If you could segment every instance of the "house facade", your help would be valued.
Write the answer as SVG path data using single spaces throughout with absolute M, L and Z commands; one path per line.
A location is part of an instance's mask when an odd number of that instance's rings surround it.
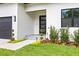
M 50 26 L 54 26 L 57 29 L 59 29 L 63 27 L 69 27 L 69 30 L 70 34 L 73 33 L 74 30 L 78 29 L 79 25 L 79 4 L 77 3 L 8 3 L 4 4 L 0 4 L 0 38 L 3 39 L 12 39 L 10 38 L 19 39 L 25 37 L 26 35 L 37 34 L 43 33 L 44 34 L 48 34 L 48 38 L 49 37 L 50 31 Z

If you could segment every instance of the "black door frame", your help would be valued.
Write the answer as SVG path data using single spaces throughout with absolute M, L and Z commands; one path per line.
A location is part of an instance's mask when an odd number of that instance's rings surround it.
M 39 34 L 41 34 L 40 32 L 41 26 L 41 17 L 46 17 L 46 15 L 40 15 L 39 18 Z M 45 33 L 42 34 L 45 34 L 46 34 L 46 23 L 45 24 Z M 46 18 L 45 21 L 46 22 Z

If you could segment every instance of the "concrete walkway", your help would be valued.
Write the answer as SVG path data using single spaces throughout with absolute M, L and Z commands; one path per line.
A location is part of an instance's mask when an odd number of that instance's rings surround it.
M 0 48 L 2 48 L 12 50 L 16 50 L 25 46 L 26 45 L 31 44 L 31 43 L 36 41 L 36 37 L 38 39 L 40 39 L 40 36 L 38 35 L 31 35 L 27 36 L 28 38 L 28 39 L 21 42 L 15 43 L 16 44 L 8 43 L 9 40 L 7 39 L 0 39 Z M 44 37 L 45 37 L 45 36 L 44 35 Z
M 12 44 L 13 43 L 8 43 L 8 40 L 4 39 L 0 39 L 0 48 L 12 50 L 16 50 L 25 46 L 26 45 L 30 44 L 35 41 L 37 40 L 31 40 L 29 39 L 18 43 Z

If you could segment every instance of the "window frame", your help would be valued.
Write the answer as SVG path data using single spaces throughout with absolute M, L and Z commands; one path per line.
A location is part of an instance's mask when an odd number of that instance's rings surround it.
M 63 12 L 62 11 L 65 10 L 71 10 L 72 14 L 71 12 L 72 16 L 71 14 L 71 19 L 72 21 L 71 22 L 72 26 L 67 26 L 70 27 L 79 27 L 79 26 L 75 26 L 74 22 L 75 18 L 74 15 L 74 11 L 77 9 L 79 9 L 79 8 L 66 8 L 68 9 L 61 9 L 61 22 L 61 27 L 68 27 L 66 26 L 62 26 L 62 22 L 63 24 L 62 20 L 63 20 L 62 16 Z

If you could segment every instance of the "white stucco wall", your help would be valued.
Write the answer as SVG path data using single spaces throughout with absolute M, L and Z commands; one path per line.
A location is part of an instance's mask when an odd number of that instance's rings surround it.
M 0 11 L 0 17 L 12 16 L 12 29 L 14 29 L 14 35 L 15 33 L 14 37 L 15 39 L 22 38 L 26 35 L 33 34 L 39 34 L 39 16 L 41 15 L 45 15 L 45 13 L 47 17 L 46 18 L 46 22 L 47 28 L 46 26 L 47 30 L 46 28 L 48 34 L 50 34 L 49 30 L 51 30 L 49 28 L 51 25 L 56 27 L 58 29 L 62 28 L 61 27 L 61 9 L 74 8 L 79 8 L 79 4 L 77 3 L 69 3 L 71 4 L 65 3 L 60 3 L 62 4 L 58 3 L 60 4 L 56 3 L 39 3 L 25 4 L 20 4 L 12 3 L 10 4 L 6 3 L 4 4 L 0 4 L 0 9 L 1 13 Z M 70 27 L 69 30 L 70 34 L 74 32 L 74 30 L 78 29 L 78 27 Z M 14 16 L 16 16 L 16 22 L 14 22 Z
M 25 13 L 24 4 L 18 4 L 18 8 L 17 19 L 18 23 L 17 24 L 18 28 L 17 32 L 18 34 L 17 38 L 21 38 L 25 37 L 25 35 L 33 34 L 33 21 L 29 14 L 26 12 Z
M 51 25 L 56 27 L 58 29 L 62 28 L 61 27 L 61 9 L 74 8 L 79 8 L 79 4 L 71 3 L 73 4 L 68 4 L 64 3 L 66 4 L 52 4 L 48 5 L 47 10 L 47 23 L 48 23 L 47 27 L 48 29 Z M 70 34 L 74 32 L 74 30 L 78 29 L 78 27 L 69 27 L 69 30 Z M 49 28 L 48 31 L 49 33 Z
M 48 5 L 48 7 L 47 7 L 47 20 L 48 20 L 48 27 L 50 27 L 50 25 L 55 26 L 56 28 L 58 28 L 58 29 L 61 28 L 61 9 L 67 9 L 67 8 L 78 8 L 79 7 L 79 4 L 50 4 L 50 5 Z M 73 27 L 69 27 L 74 29 Z M 76 27 L 75 27 L 76 28 Z
M 14 35 L 13 37 L 16 39 L 17 37 L 17 22 L 14 22 L 14 17 L 15 15 L 17 19 L 17 4 L 15 3 L 9 3 L 11 4 L 7 3 L 3 3 L 5 4 L 0 4 L 0 17 L 5 17 L 12 16 L 12 29 L 14 29 L 14 33 L 13 31 Z
M 49 30 L 51 30 L 49 28 L 51 25 L 56 27 L 58 29 L 62 28 L 61 27 L 61 9 L 74 8 L 79 8 L 79 4 L 77 3 L 69 3 L 71 4 L 65 3 L 51 3 L 45 4 L 47 3 L 43 4 L 37 3 L 39 4 L 35 3 L 37 4 L 26 4 L 25 9 L 26 13 L 27 12 L 35 11 L 42 10 L 46 9 L 46 13 L 47 19 L 46 17 L 47 21 L 47 30 L 48 34 L 50 34 Z M 78 27 L 70 27 L 69 30 L 70 34 L 73 33 L 74 30 L 78 29 Z M 36 29 L 35 31 L 37 31 Z
M 3 3 L 5 4 L 0 4 L 0 9 L 1 13 L 0 11 L 0 17 L 7 16 L 15 16 L 17 12 L 17 6 L 16 8 L 17 4 L 13 3 L 8 4 L 10 3 Z

